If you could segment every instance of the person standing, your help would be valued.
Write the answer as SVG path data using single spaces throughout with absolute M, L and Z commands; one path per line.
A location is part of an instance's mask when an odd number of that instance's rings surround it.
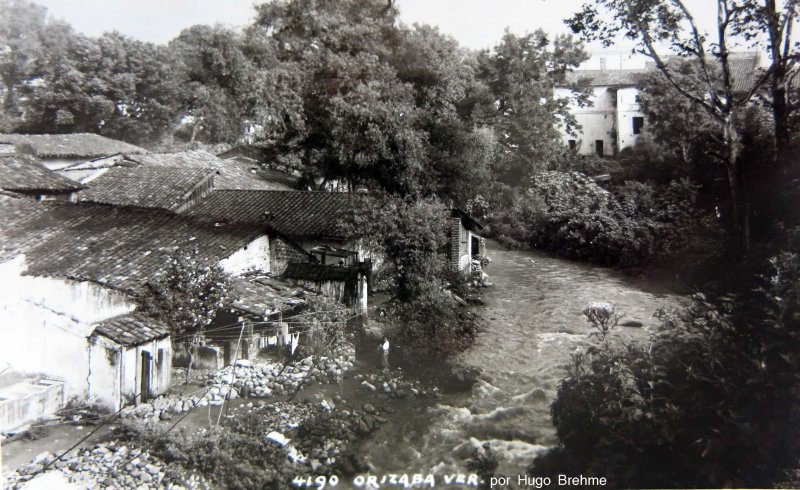
M 388 360 L 390 345 L 388 340 L 385 336 L 380 346 L 382 357 L 381 361 L 382 367 L 388 367 L 389 365 Z

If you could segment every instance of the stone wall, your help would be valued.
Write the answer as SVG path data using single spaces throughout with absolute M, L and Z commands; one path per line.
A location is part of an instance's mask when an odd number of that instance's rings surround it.
M 270 272 L 275 276 L 281 275 L 289 262 L 308 262 L 308 257 L 287 243 L 282 239 L 278 237 L 274 237 L 270 242 L 269 260 L 270 266 Z

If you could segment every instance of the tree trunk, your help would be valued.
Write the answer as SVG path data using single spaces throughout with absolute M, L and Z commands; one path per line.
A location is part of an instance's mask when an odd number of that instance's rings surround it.
M 734 235 L 734 243 L 738 249 L 749 250 L 749 239 L 749 219 L 745 218 L 746 207 L 743 202 L 742 179 L 739 159 L 743 148 L 741 137 L 736 121 L 736 111 L 732 109 L 725 119 L 724 130 L 725 143 L 728 150 L 727 160 L 725 164 L 728 176 L 731 201 L 732 224 Z
M 773 125 L 774 125 L 773 142 L 773 164 L 777 167 L 781 165 L 787 154 L 790 138 L 788 120 L 790 115 L 790 111 L 787 102 L 787 97 L 786 87 L 784 81 L 785 76 L 781 73 L 784 70 L 777 70 L 773 75 L 771 86 Z

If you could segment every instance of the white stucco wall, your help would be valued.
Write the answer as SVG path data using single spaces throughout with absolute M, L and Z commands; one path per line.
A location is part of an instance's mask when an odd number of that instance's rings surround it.
M 633 117 L 645 117 L 637 100 L 639 93 L 639 89 L 632 87 L 626 88 L 620 88 L 617 92 L 617 130 L 618 139 L 617 146 L 619 150 L 625 148 L 634 146 L 638 136 L 633 133 Z
M 95 323 L 108 318 L 132 312 L 136 307 L 125 295 L 93 283 L 37 276 L 22 276 L 17 279 L 19 286 L 18 295 L 25 300 L 35 304 L 41 305 L 57 313 L 65 315 L 81 323 Z
M 154 394 L 160 394 L 166 392 L 170 382 L 172 359 L 171 339 L 167 338 L 149 342 L 135 347 L 126 348 L 123 352 L 120 372 L 121 388 L 121 394 L 127 400 L 138 401 L 141 393 L 142 352 L 147 350 L 153 357 L 153 367 L 152 390 Z M 159 354 L 159 349 L 164 349 L 163 363 L 158 366 Z
M 22 275 L 27 269 L 23 254 L 0 264 L 0 360 L 4 363 L 8 363 L 14 371 L 25 374 L 39 375 L 65 381 L 65 397 L 92 401 L 113 409 L 118 408 L 121 373 L 119 364 L 114 364 L 114 357 L 109 358 L 108 350 L 120 347 L 109 340 L 91 335 L 98 322 L 133 311 L 134 305 L 121 294 L 94 284 L 67 280 Z
M 116 411 L 120 409 L 120 346 L 100 336 L 93 336 L 88 339 L 89 347 L 89 382 L 87 390 L 88 399 L 111 410 Z
M 561 128 L 563 141 L 566 146 L 571 139 L 576 140 L 577 150 L 580 154 L 595 154 L 597 140 L 603 140 L 603 155 L 609 156 L 614 154 L 616 142 L 616 96 L 615 91 L 606 87 L 594 87 L 590 96 L 591 106 L 580 107 L 573 103 L 569 105 L 569 109 L 582 129 L 576 131 L 577 137 L 569 135 Z M 557 97 L 568 97 L 571 92 L 564 88 L 556 88 L 555 92 Z
M 220 261 L 220 265 L 225 272 L 232 275 L 238 275 L 245 272 L 259 270 L 257 271 L 270 272 L 270 247 L 269 238 L 266 234 L 251 242 L 242 249 L 235 252 L 227 258 Z

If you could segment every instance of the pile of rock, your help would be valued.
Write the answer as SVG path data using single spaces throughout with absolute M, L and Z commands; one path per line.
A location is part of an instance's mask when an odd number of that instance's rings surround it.
M 192 395 L 177 396 L 169 395 L 160 397 L 150 402 L 124 408 L 120 414 L 120 418 L 136 418 L 144 420 L 169 420 L 174 416 L 195 407 L 204 407 L 210 405 L 222 405 L 225 401 L 241 397 L 252 398 L 266 398 L 275 395 L 290 395 L 302 386 L 311 383 L 339 383 L 345 372 L 353 366 L 355 359 L 355 351 L 348 351 L 331 358 L 322 356 L 317 358 L 309 357 L 288 366 L 275 362 L 254 362 L 247 360 L 239 360 L 233 365 L 208 375 L 205 381 L 208 386 Z
M 355 376 L 355 380 L 361 380 L 361 384 L 370 391 L 397 399 L 433 398 L 440 396 L 439 391 L 437 387 L 427 388 L 423 387 L 421 383 L 417 381 L 410 381 L 405 379 L 401 371 L 392 371 L 384 368 L 381 372 L 365 375 L 359 375 Z
M 13 489 L 22 488 L 31 480 L 59 481 L 47 476 L 55 472 L 60 473 L 61 480 L 87 488 L 118 488 L 122 489 L 145 488 L 189 489 L 208 488 L 207 482 L 201 477 L 194 475 L 185 479 L 180 484 L 170 481 L 166 476 L 164 463 L 144 451 L 113 442 L 95 445 L 91 448 L 77 449 L 65 455 L 57 461 L 54 454 L 47 452 L 40 454 L 31 463 L 20 468 L 16 471 L 5 475 L 6 488 Z M 47 472 L 41 471 L 49 464 Z
M 330 358 L 323 356 L 317 358 L 309 357 L 291 365 L 285 366 L 279 363 L 256 363 L 245 360 L 237 361 L 234 366 L 229 366 L 213 374 L 210 379 L 212 386 L 219 388 L 220 395 L 224 398 L 226 391 L 247 397 L 258 398 L 269 397 L 273 395 L 287 395 L 295 392 L 303 385 L 311 383 L 337 383 L 341 381 L 345 372 L 353 366 L 355 359 L 354 353 Z

